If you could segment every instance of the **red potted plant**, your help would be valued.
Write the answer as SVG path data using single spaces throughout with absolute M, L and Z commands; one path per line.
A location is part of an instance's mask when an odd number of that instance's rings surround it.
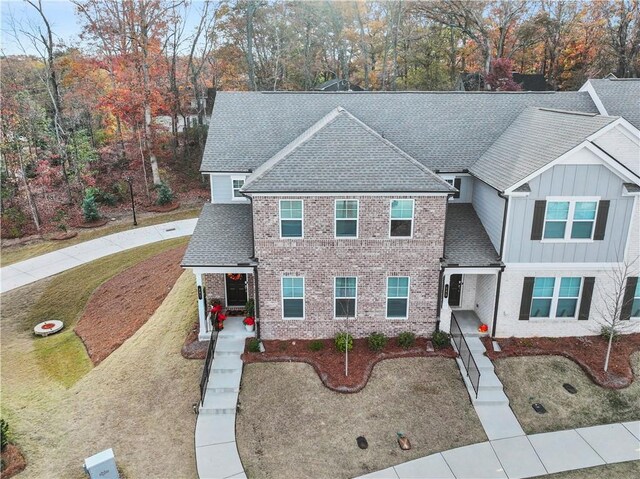
M 243 320 L 245 327 L 248 332 L 253 332 L 254 330 L 255 324 L 255 320 L 253 317 L 249 316 Z
M 220 331 L 225 328 L 224 327 L 223 323 L 226 319 L 227 318 L 225 314 L 219 313 L 217 316 L 217 326 L 216 330 L 219 331 Z

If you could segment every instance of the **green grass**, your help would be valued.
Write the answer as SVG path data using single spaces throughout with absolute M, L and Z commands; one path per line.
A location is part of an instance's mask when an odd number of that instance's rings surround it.
M 80 317 L 91 295 L 101 284 L 125 270 L 146 259 L 172 248 L 187 244 L 189 237 L 184 237 L 155 243 L 105 257 L 55 276 L 49 283 L 41 296 L 30 309 L 20 327 L 25 331 L 29 331 L 39 322 L 56 319 L 65 322 L 65 331 L 59 334 L 43 338 L 36 338 L 34 346 L 35 356 L 40 366 L 48 376 L 68 388 L 92 369 L 92 365 L 82 342 L 72 331 Z
M 18 245 L 3 247 L 0 257 L 0 263 L 3 267 L 73 245 L 108 235 L 115 233 L 133 229 L 130 219 L 126 220 L 121 220 L 114 224 L 107 224 L 106 226 L 94 229 L 83 230 L 79 230 L 77 236 L 71 239 L 63 241 L 45 240 L 36 243 L 25 245 Z M 194 218 L 199 215 L 200 208 L 174 211 L 164 214 L 153 214 L 153 216 L 143 217 L 138 219 L 138 227 L 149 226 L 179 220 Z

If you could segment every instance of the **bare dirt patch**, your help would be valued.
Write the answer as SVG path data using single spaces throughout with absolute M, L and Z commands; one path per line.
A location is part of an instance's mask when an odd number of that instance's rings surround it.
M 8 444 L 1 453 L 1 457 L 4 465 L 4 467 L 0 473 L 0 478 L 5 479 L 10 478 L 23 471 L 27 465 L 24 457 L 18 448 L 18 447 L 12 444 Z
M 447 358 L 406 358 L 384 361 L 376 365 L 365 389 L 355 394 L 341 394 L 325 388 L 310 365 L 299 363 L 266 363 L 245 365 L 239 398 L 241 407 L 236 419 L 236 430 L 238 450 L 248 476 L 255 479 L 266 478 L 290 479 L 313 478 L 330 478 L 335 479 L 353 477 L 440 451 L 487 440 L 476 414 L 472 407 L 455 362 Z M 400 451 L 396 437 L 396 432 L 403 432 L 411 440 L 411 451 Z M 367 450 L 359 449 L 355 439 L 361 435 L 365 436 L 369 445 Z
M 603 371 L 608 341 L 600 336 L 571 337 L 555 338 L 538 337 L 530 338 L 514 338 L 496 339 L 502 350 L 498 352 L 493 351 L 490 338 L 482 338 L 489 358 L 493 360 L 510 357 L 550 355 L 562 356 L 576 362 L 589 376 L 593 381 L 603 387 L 617 389 L 624 388 L 630 385 L 634 377 L 630 358 L 633 353 L 640 350 L 640 333 L 621 335 L 614 343 L 611 354 L 608 373 Z
M 147 212 L 160 213 L 164 213 L 173 211 L 179 208 L 181 203 L 175 202 L 174 203 L 170 203 L 165 205 L 151 205 L 146 207 L 145 209 Z
M 209 344 L 209 341 L 198 341 L 198 335 L 199 323 L 196 322 L 193 327 L 189 332 L 182 347 L 181 352 L 182 356 L 186 359 L 192 359 L 205 360 Z
M 139 263 L 108 280 L 94 291 L 75 329 L 76 334 L 81 338 L 93 363 L 97 365 L 135 333 L 149 319 L 164 300 L 183 271 L 179 264 L 187 246 L 180 246 L 157 255 Z
M 345 376 L 345 354 L 337 351 L 332 339 L 318 340 L 314 341 L 308 340 L 264 340 L 265 353 L 244 353 L 242 358 L 245 363 L 268 362 L 303 362 L 311 365 L 327 388 L 344 393 L 353 393 L 362 390 L 366 385 L 374 366 L 380 361 L 387 359 L 415 357 L 443 357 L 452 358 L 456 357 L 455 351 L 450 347 L 431 352 L 427 352 L 427 338 L 417 338 L 415 345 L 407 349 L 402 348 L 397 345 L 396 338 L 391 338 L 382 351 L 375 352 L 370 350 L 367 345 L 367 339 L 354 339 L 354 349 L 349 353 L 348 362 L 348 376 Z M 320 351 L 311 351 L 310 346 L 312 342 L 321 342 L 323 346 Z
M 496 372 L 503 384 L 513 410 L 524 430 L 529 434 L 629 421 L 640 420 L 640 381 L 634 381 L 629 387 L 622 389 L 605 388 L 595 384 L 585 372 L 574 361 L 558 356 L 531 356 L 500 359 L 494 362 Z M 631 356 L 636 376 L 640 373 L 640 352 Z M 532 407 L 532 403 L 541 403 L 548 412 L 544 414 L 537 414 Z M 578 391 L 571 395 L 562 385 L 566 383 L 571 384 Z

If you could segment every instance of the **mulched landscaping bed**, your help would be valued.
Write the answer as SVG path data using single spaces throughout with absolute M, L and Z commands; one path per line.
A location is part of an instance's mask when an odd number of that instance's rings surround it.
M 18 448 L 12 444 L 8 444 L 1 453 L 1 457 L 4 463 L 5 467 L 0 473 L 0 478 L 7 479 L 23 471 L 26 467 L 26 460 Z
M 76 334 L 81 338 L 94 365 L 98 364 L 136 332 L 153 314 L 163 301 L 183 272 L 180 263 L 186 249 L 185 245 L 167 251 L 145 260 L 115 276 L 98 287 L 91 297 L 75 329 Z
M 209 343 L 208 341 L 198 341 L 198 333 L 199 323 L 196 322 L 186 338 L 181 351 L 182 356 L 186 359 L 195 359 L 204 360 L 208 349 Z
M 151 205 L 144 208 L 146 212 L 164 213 L 176 210 L 180 207 L 180 203 L 176 202 L 172 203 L 171 203 L 164 205 Z
M 608 341 L 600 336 L 594 336 L 559 338 L 538 337 L 530 338 L 514 338 L 496 339 L 502 350 L 497 352 L 493 350 L 490 338 L 482 338 L 489 358 L 493 360 L 509 357 L 541 355 L 557 355 L 565 357 L 577 363 L 596 384 L 611 389 L 619 389 L 629 386 L 633 381 L 633 372 L 630 362 L 630 356 L 635 352 L 640 350 L 640 333 L 624 335 L 614 341 L 611 354 L 608 373 L 603 370 Z
M 349 375 L 345 378 L 345 354 L 337 351 L 333 339 L 320 340 L 323 344 L 323 349 L 319 351 L 312 351 L 308 348 L 312 340 L 264 340 L 265 353 L 253 353 L 245 352 L 242 356 L 244 363 L 271 362 L 304 362 L 309 364 L 313 367 L 323 383 L 329 389 L 343 393 L 354 393 L 363 389 L 366 385 L 375 364 L 382 360 L 387 359 L 413 357 L 456 357 L 455 351 L 449 346 L 443 349 L 427 352 L 427 338 L 418 338 L 414 346 L 408 349 L 404 349 L 398 346 L 395 338 L 391 338 L 382 352 L 372 352 L 367 345 L 367 338 L 354 340 L 353 350 L 349 352 Z

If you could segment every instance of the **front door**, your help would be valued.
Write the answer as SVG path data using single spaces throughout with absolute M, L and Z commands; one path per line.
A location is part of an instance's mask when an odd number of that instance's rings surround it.
M 449 295 L 448 302 L 450 307 L 459 307 L 460 305 L 462 284 L 462 274 L 453 274 L 450 276 L 449 291 Z
M 226 274 L 226 300 L 227 306 L 240 306 L 244 307 L 247 301 L 246 280 L 246 274 Z

